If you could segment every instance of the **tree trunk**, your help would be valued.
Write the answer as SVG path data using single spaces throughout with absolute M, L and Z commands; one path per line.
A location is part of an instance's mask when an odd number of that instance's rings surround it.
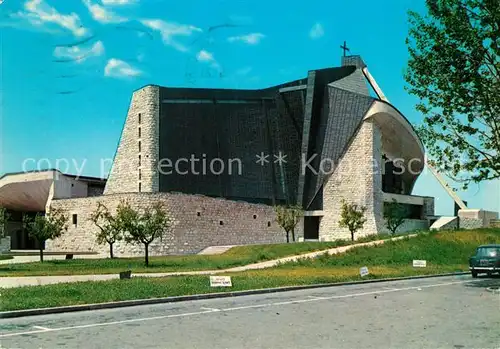
M 289 242 L 289 233 L 290 232 L 286 231 L 286 240 L 288 244 Z
M 149 266 L 149 257 L 148 250 L 149 244 L 144 244 L 145 248 L 145 263 L 146 267 Z
M 110 249 L 110 258 L 112 259 L 114 258 L 113 253 L 113 243 L 109 243 Z
M 354 241 L 354 233 L 355 232 L 351 231 L 351 240 Z
M 293 228 L 292 231 L 292 241 L 295 242 L 295 232 Z
M 41 245 L 39 248 L 40 258 L 40 262 L 43 262 L 43 248 Z

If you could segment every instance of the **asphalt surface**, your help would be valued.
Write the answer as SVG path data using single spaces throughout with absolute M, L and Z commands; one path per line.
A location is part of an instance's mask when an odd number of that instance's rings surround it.
M 500 295 L 486 290 L 488 286 L 500 285 L 500 279 L 472 279 L 468 275 L 335 287 L 269 294 L 92 311 L 0 320 L 0 348 L 183 348 L 330 348 L 496 348 L 500 348 Z

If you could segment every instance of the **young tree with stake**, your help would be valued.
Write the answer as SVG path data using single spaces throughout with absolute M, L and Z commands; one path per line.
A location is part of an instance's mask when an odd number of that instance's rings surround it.
M 145 265 L 149 266 L 149 245 L 157 239 L 162 239 L 165 233 L 170 227 L 172 223 L 171 219 L 161 203 L 158 203 L 147 209 L 142 213 L 132 208 L 129 203 L 124 202 L 117 210 L 117 217 L 126 233 L 125 237 L 125 241 L 129 243 L 138 243 L 144 245 L 145 255 Z
M 36 239 L 39 244 L 40 262 L 43 262 L 43 251 L 45 243 L 48 240 L 54 239 L 61 236 L 67 229 L 67 217 L 64 215 L 62 210 L 53 208 L 45 215 L 38 213 L 33 217 L 26 215 L 23 216 L 23 226 L 28 232 L 29 236 Z
M 97 243 L 102 244 L 106 243 L 109 245 L 110 257 L 112 259 L 114 258 L 113 249 L 113 245 L 118 241 L 122 240 L 123 236 L 123 226 L 117 217 L 112 215 L 104 204 L 100 202 L 98 202 L 96 210 L 91 213 L 90 220 L 98 227 L 99 231 L 96 232 Z M 122 201 L 118 206 L 123 205 Z
M 398 228 L 406 221 L 407 211 L 404 205 L 399 203 L 393 198 L 392 202 L 388 202 L 384 204 L 384 218 L 386 222 L 386 227 L 390 230 L 392 234 L 395 234 Z
M 290 231 L 292 234 L 292 241 L 295 242 L 295 228 L 303 215 L 303 211 L 301 207 L 297 205 L 291 206 L 275 206 L 276 218 L 276 222 L 285 230 L 287 243 L 291 242 L 290 241 L 289 237 Z
M 344 200 L 342 200 L 341 215 L 341 219 L 339 223 L 340 227 L 349 229 L 351 236 L 351 240 L 354 241 L 354 236 L 355 232 L 362 228 L 363 228 L 365 221 L 364 215 L 366 208 L 362 206 L 355 204 L 348 203 Z

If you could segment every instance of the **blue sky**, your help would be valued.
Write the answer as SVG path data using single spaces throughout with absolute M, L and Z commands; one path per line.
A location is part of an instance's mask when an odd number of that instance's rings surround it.
M 29 158 L 54 167 L 56 159 L 68 159 L 69 164 L 60 161 L 59 168 L 65 172 L 101 176 L 101 159 L 113 159 L 132 91 L 147 84 L 192 87 L 256 88 L 263 87 L 306 76 L 308 70 L 339 65 L 341 53 L 339 46 L 345 39 L 353 54 L 360 54 L 388 98 L 414 123 L 420 123 L 421 117 L 414 109 L 416 99 L 405 92 L 403 74 L 408 58 L 405 40 L 408 29 L 406 12 L 410 9 L 424 12 L 424 0 L 387 0 L 382 3 L 369 0 L 355 2 L 314 0 L 306 7 L 303 1 L 219 0 L 192 0 L 182 1 L 148 0 L 4 0 L 0 7 L 0 24 L 2 68 L 1 140 L 2 152 L 0 174 L 23 170 L 23 162 Z M 500 183 L 496 181 L 474 185 L 460 196 L 472 207 L 500 211 Z M 436 196 L 436 210 L 438 214 L 452 214 L 453 202 L 429 172 L 419 178 L 414 194 Z M 25 162 L 27 169 L 34 169 L 36 161 Z

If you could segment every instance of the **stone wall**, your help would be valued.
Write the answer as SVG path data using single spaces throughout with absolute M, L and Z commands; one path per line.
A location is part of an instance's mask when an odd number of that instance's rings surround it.
M 349 230 L 339 227 L 342 198 L 351 203 L 365 206 L 367 210 L 365 214 L 366 222 L 361 230 L 356 233 L 356 238 L 379 232 L 384 225 L 382 216 L 383 202 L 383 196 L 381 188 L 381 174 L 379 170 L 373 167 L 373 159 L 381 159 L 381 134 L 377 125 L 370 121 L 364 121 L 360 127 L 331 177 L 324 186 L 324 201 L 323 206 L 324 216 L 321 220 L 319 234 L 320 240 L 326 241 L 330 240 L 350 238 Z
M 98 201 L 103 202 L 110 210 L 114 211 L 120 200 L 129 200 L 132 206 L 142 209 L 146 208 L 157 202 L 161 202 L 165 204 L 174 222 L 172 230 L 168 233 L 162 241 L 157 241 L 150 246 L 151 255 L 182 254 L 196 253 L 209 246 L 269 243 L 275 243 L 286 242 L 285 234 L 275 221 L 274 209 L 270 206 L 207 197 L 203 196 L 168 193 L 140 193 L 135 194 L 118 194 L 76 199 L 54 200 L 51 205 L 65 210 L 70 220 L 73 214 L 77 214 L 79 224 L 75 226 L 69 222 L 69 229 L 63 236 L 53 241 L 48 241 L 46 245 L 46 251 L 76 251 L 81 252 L 92 251 L 104 254 L 108 253 L 108 245 L 96 245 L 95 238 L 96 227 L 89 220 L 90 213 L 95 209 Z M 117 256 L 143 255 L 143 246 L 120 243 L 114 249 Z M 302 224 L 297 230 L 297 238 L 303 236 Z
M 460 226 L 464 228 L 471 229 L 483 227 L 489 227 L 492 221 L 498 218 L 498 212 L 489 211 L 478 209 L 462 209 L 458 211 L 458 215 L 460 219 Z M 466 226 L 462 226 L 462 222 L 465 222 Z
M 484 227 L 482 219 L 468 218 L 466 218 L 458 217 L 458 225 L 460 229 L 476 229 Z
M 142 192 L 158 192 L 158 171 L 157 171 L 159 152 L 158 146 L 159 100 L 159 87 L 150 85 L 134 92 L 113 164 L 106 186 L 104 193 L 107 194 L 139 192 L 139 185 Z

